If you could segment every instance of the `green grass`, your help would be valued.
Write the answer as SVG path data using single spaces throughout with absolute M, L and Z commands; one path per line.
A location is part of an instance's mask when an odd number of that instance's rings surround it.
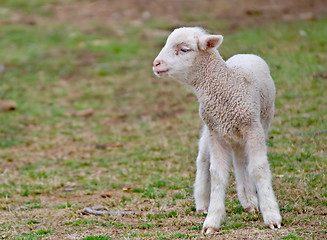
M 60 2 L 60 0 L 31 0 L 27 1 L 23 0 L 2 0 L 0 6 L 6 8 L 20 12 L 31 14 L 36 14 L 47 15 L 51 14 L 49 7 L 50 6 Z
M 86 225 L 91 225 L 95 223 L 97 221 L 90 219 L 91 220 L 87 219 L 82 219 L 84 220 L 77 220 L 73 222 L 67 222 L 63 224 L 66 225 L 77 226 Z
M 5 64 L 6 70 L 0 76 L 0 99 L 12 99 L 19 105 L 15 111 L 0 113 L 0 228 L 5 239 L 38 239 L 48 237 L 62 239 L 75 234 L 82 239 L 184 239 L 195 238 L 199 235 L 205 214 L 196 214 L 192 194 L 192 186 L 195 174 L 195 162 L 197 143 L 201 122 L 198 116 L 198 104 L 193 93 L 184 87 L 168 79 L 156 79 L 151 70 L 152 61 L 164 43 L 165 38 L 144 38 L 144 30 L 171 29 L 172 23 L 157 20 L 141 26 L 122 23 L 123 37 L 114 33 L 113 28 L 95 25 L 92 32 L 80 26 L 53 22 L 34 25 L 21 25 L 15 24 L 1 25 L 0 38 L 0 64 Z M 327 232 L 325 217 L 327 203 L 326 170 L 326 152 L 327 80 L 318 74 L 326 72 L 327 50 L 327 17 L 310 22 L 304 21 L 293 23 L 274 23 L 267 26 L 241 30 L 225 37 L 219 53 L 226 59 L 237 53 L 252 53 L 260 55 L 268 62 L 277 87 L 276 114 L 268 139 L 269 157 L 274 178 L 273 184 L 280 205 L 285 231 L 273 233 L 276 239 L 296 239 L 319 238 Z M 263 234 L 267 233 L 259 213 L 252 214 L 244 211 L 237 200 L 234 178 L 231 178 L 226 200 L 227 216 L 219 234 L 232 238 L 236 231 L 242 233 L 254 229 Z M 45 4 L 56 4 L 60 1 L 17 1 L 2 1 L 2 6 L 14 13 L 45 14 L 48 10 Z M 83 207 L 101 205 L 113 211 L 140 211 L 140 215 L 123 217 L 83 215 Z M 205 16 L 196 17 L 213 31 L 216 26 Z M 88 116 L 79 115 L 79 111 L 91 109 L 92 113 Z M 112 191 L 112 198 L 101 198 L 101 193 Z M 191 21 L 190 16 L 184 15 L 185 21 Z M 66 192 L 65 187 L 74 189 Z
M 41 239 L 47 235 L 51 234 L 53 231 L 54 230 L 40 229 L 36 231 L 25 232 L 21 234 L 22 238 L 14 238 L 17 239 Z

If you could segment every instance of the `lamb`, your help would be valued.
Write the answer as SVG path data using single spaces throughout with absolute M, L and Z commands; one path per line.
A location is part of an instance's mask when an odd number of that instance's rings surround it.
M 280 214 L 279 207 L 272 186 L 271 174 L 267 157 L 267 150 L 265 141 L 274 113 L 275 87 L 269 68 L 265 61 L 256 55 L 246 54 L 235 55 L 225 62 L 220 55 L 217 49 L 223 41 L 223 35 L 210 35 L 204 29 L 197 27 L 182 27 L 174 30 L 169 36 L 165 45 L 153 63 L 153 70 L 156 76 L 161 77 L 167 76 L 192 88 L 199 102 L 199 114 L 204 123 L 201 137 L 199 143 L 199 150 L 196 165 L 197 169 L 194 190 L 196 209 L 199 213 L 207 212 L 207 216 L 203 224 L 202 233 L 214 233 L 218 230 L 225 216 L 225 191 L 229 175 L 230 166 L 232 161 L 235 170 L 238 198 L 243 208 L 248 211 L 260 210 L 264 219 L 264 223 L 272 229 L 280 228 L 282 219 Z

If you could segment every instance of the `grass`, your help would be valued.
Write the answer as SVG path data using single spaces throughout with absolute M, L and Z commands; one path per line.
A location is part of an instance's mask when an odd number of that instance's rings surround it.
M 109 240 L 113 239 L 105 235 L 98 235 L 96 236 L 88 236 L 81 239 L 83 240 Z
M 112 27 L 95 26 L 93 32 L 79 26 L 48 21 L 37 25 L 1 24 L 0 39 L 0 63 L 7 68 L 0 76 L 0 98 L 14 100 L 19 107 L 13 112 L 0 112 L 0 221 L 1 237 L 6 239 L 29 239 L 77 237 L 83 239 L 187 239 L 198 238 L 205 215 L 196 214 L 192 194 L 195 171 L 196 144 L 201 123 L 197 112 L 198 104 L 191 91 L 167 79 L 155 79 L 151 70 L 152 61 L 164 43 L 164 38 L 144 38 L 144 31 L 157 29 L 170 30 L 170 24 L 158 21 L 150 22 L 141 27 L 124 23 L 123 36 L 115 35 Z M 230 239 L 237 238 L 243 234 L 279 239 L 322 239 L 327 232 L 326 219 L 327 194 L 326 179 L 326 152 L 327 80 L 320 74 L 326 72 L 327 50 L 327 17 L 315 21 L 291 23 L 273 23 L 268 26 L 241 30 L 226 36 L 220 51 L 225 59 L 237 53 L 255 53 L 267 60 L 277 87 L 276 114 L 268 141 L 270 162 L 274 177 L 274 188 L 280 204 L 284 225 L 281 231 L 272 232 L 264 228 L 260 214 L 244 212 L 237 200 L 234 180 L 231 176 L 226 200 L 227 216 L 218 235 Z M 37 0 L 28 2 L 19 0 L 0 3 L 11 13 L 37 14 L 44 16 L 46 1 Z M 101 205 L 113 211 L 129 210 L 142 212 L 140 215 L 123 217 L 83 215 L 83 207 Z M 104 199 L 101 194 L 110 191 L 112 196 Z M 82 115 L 80 111 L 91 110 L 91 115 Z M 210 19 L 201 18 L 204 23 Z M 54 5 L 60 1 L 50 1 Z
M 49 15 L 51 12 L 49 8 L 50 6 L 60 2 L 60 0 L 32 0 L 28 1 L 20 0 L 3 0 L 1 3 L 1 7 L 5 8 L 6 9 L 18 11 L 19 13 L 24 12 L 22 13 L 33 14 Z M 3 11 L 6 13 L 12 11 Z

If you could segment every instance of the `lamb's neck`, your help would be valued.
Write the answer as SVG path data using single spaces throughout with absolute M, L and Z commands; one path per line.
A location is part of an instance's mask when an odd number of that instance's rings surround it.
M 222 86 L 228 84 L 227 82 L 230 69 L 229 70 L 225 62 L 219 54 L 217 50 L 211 53 L 204 55 L 197 59 L 197 62 L 195 62 L 196 70 L 193 75 L 192 84 L 194 91 L 199 101 L 200 102 L 204 103 L 205 99 L 208 99 L 209 96 L 215 98 L 220 95 L 225 93 L 222 92 L 227 88 Z

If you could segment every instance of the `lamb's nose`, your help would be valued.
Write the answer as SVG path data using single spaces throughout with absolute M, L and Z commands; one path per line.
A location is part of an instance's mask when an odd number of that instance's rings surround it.
M 153 63 L 154 68 L 155 67 L 159 67 L 157 66 L 161 65 L 161 61 L 159 60 L 155 60 Z

